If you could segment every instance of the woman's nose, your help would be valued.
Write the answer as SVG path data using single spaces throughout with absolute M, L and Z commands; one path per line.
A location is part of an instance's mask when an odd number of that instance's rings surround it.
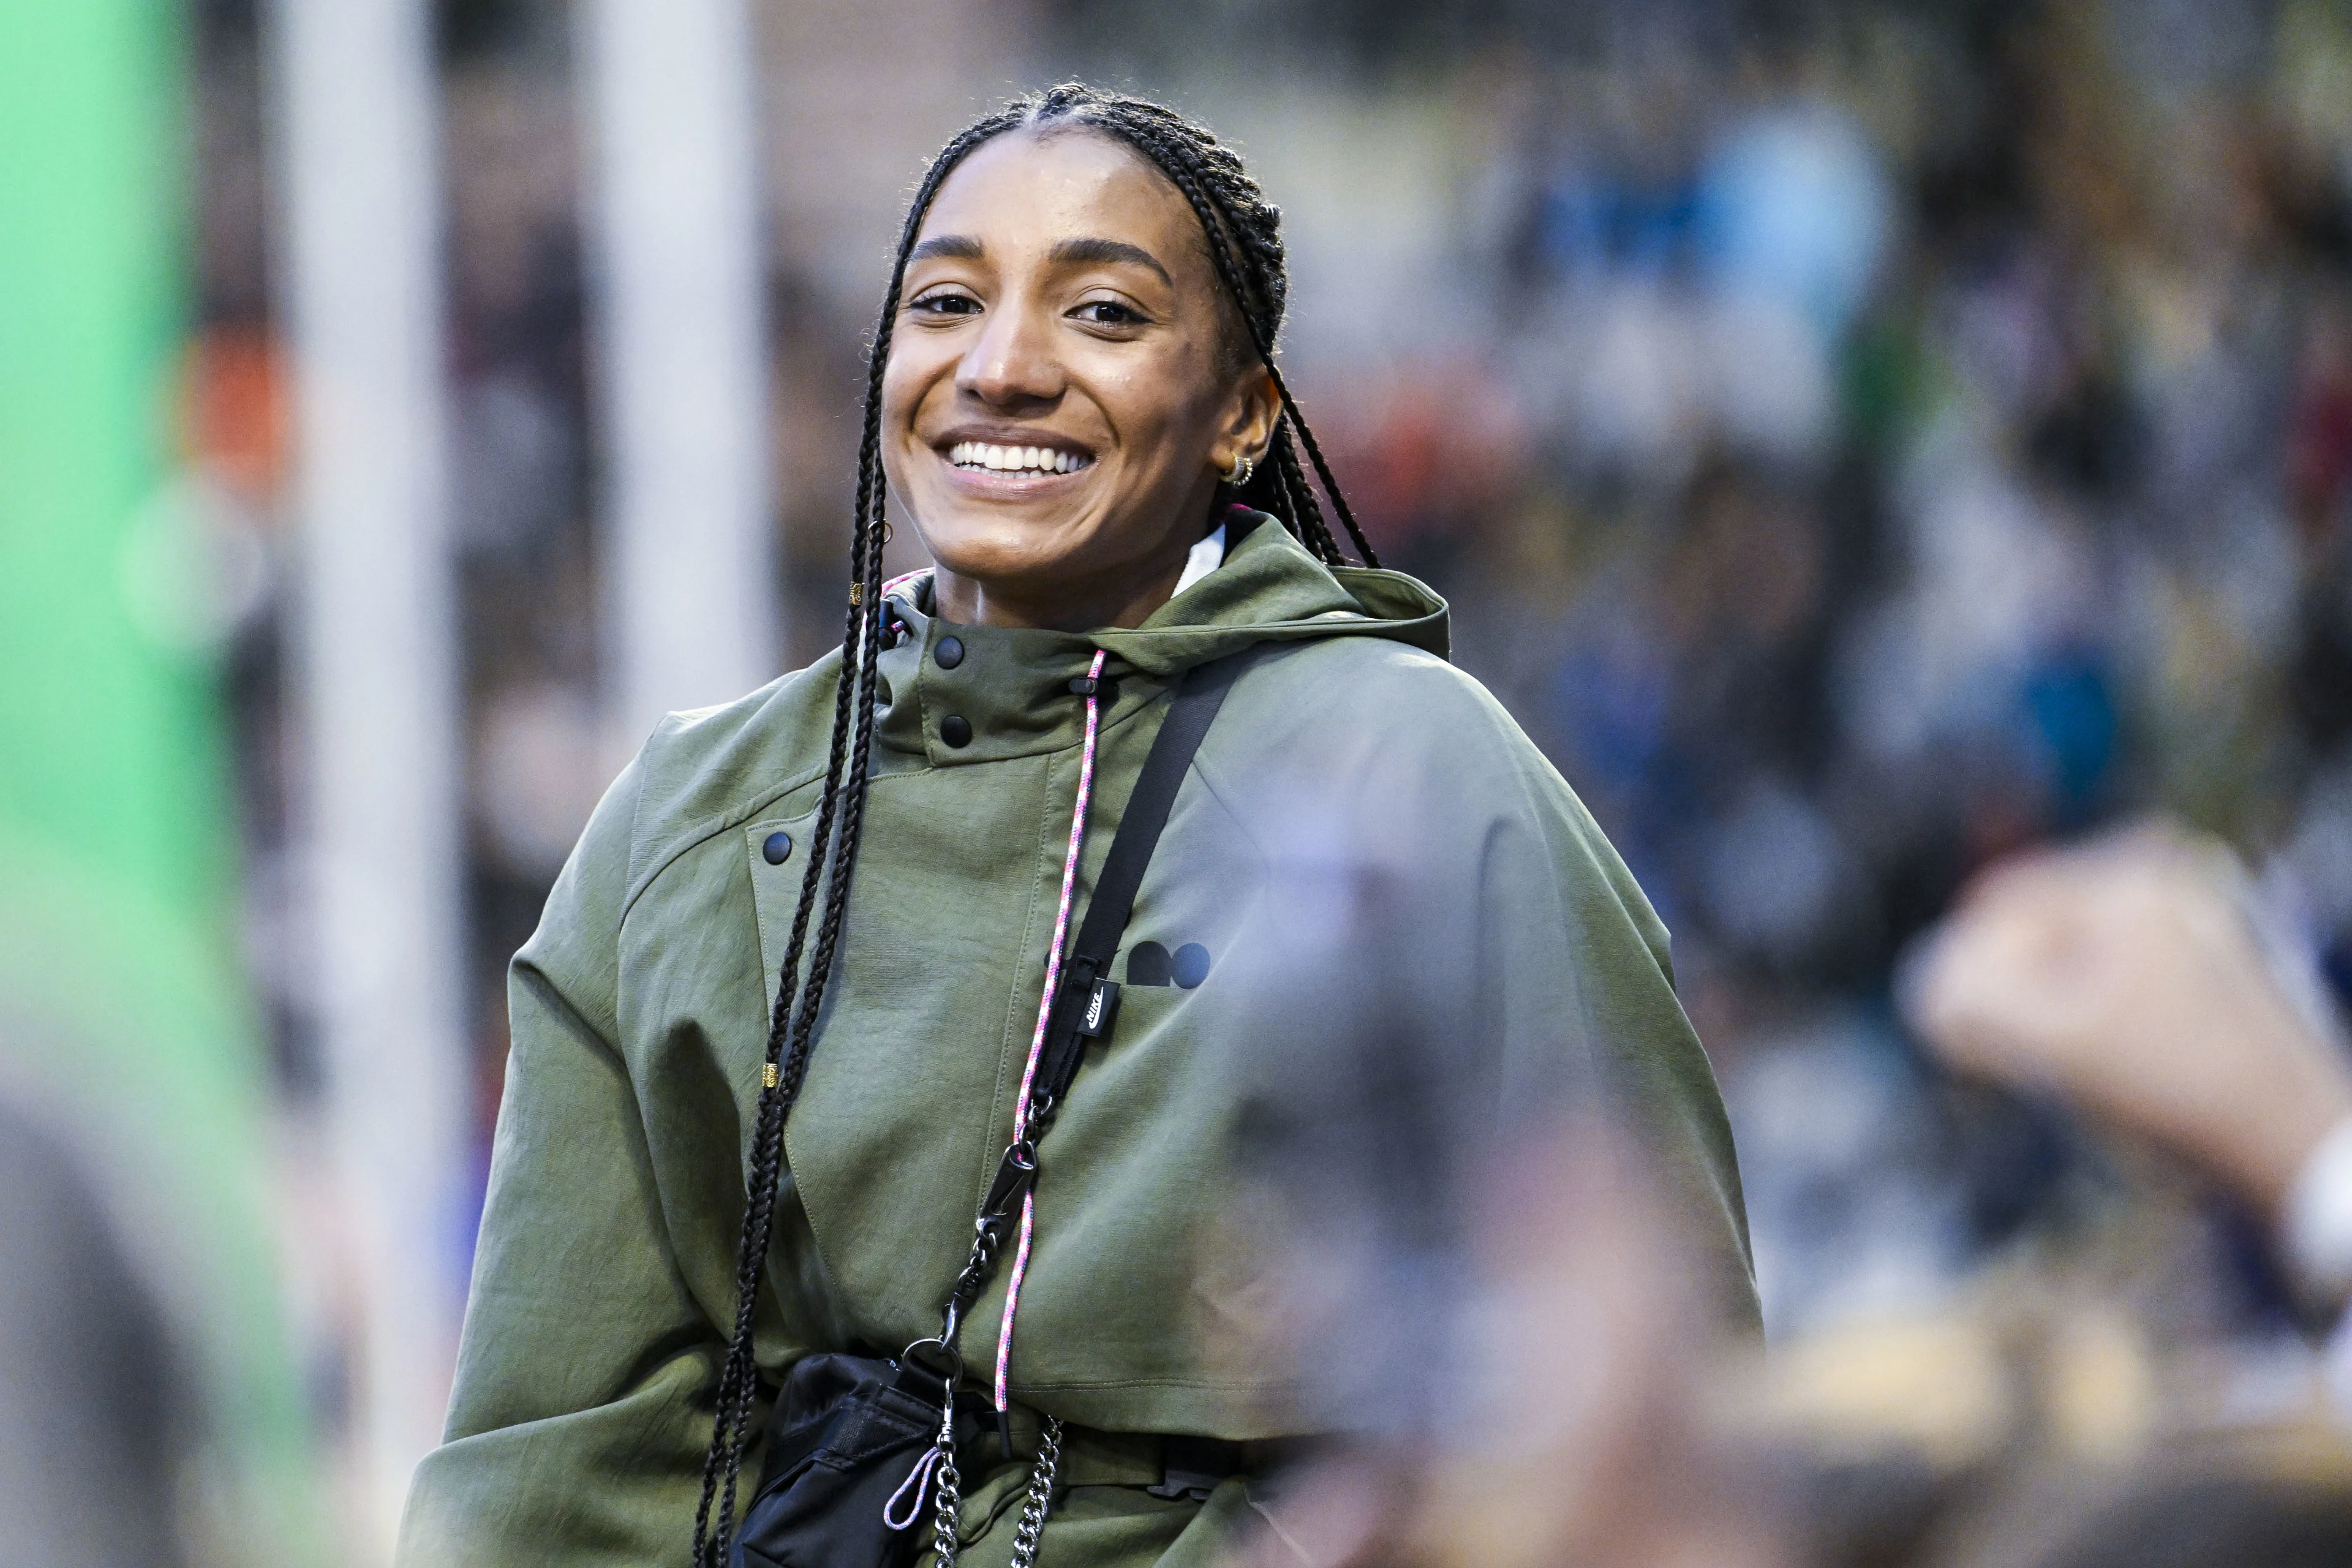
M 1040 311 L 1003 303 L 985 320 L 982 329 L 959 366 L 957 389 L 996 407 L 1054 400 L 1064 389 L 1063 371 L 1052 351 L 1050 325 Z

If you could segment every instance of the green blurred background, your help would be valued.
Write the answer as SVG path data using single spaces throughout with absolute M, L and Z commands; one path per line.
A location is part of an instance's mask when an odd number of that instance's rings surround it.
M 217 1460 L 212 1503 L 238 1516 L 238 1534 L 273 1556 L 301 1543 L 318 1479 L 285 1332 L 268 1145 L 269 1059 L 239 954 L 237 837 L 215 646 L 189 616 L 190 580 L 213 569 L 205 521 L 185 479 L 181 416 L 194 294 L 189 19 L 174 5 L 127 0 L 50 6 L 14 0 L 0 8 L 0 1070 L 12 1097 L 39 1108 L 89 1152 L 124 1231 L 152 1263 L 155 1287 L 178 1310 L 187 1364 L 210 1398 Z

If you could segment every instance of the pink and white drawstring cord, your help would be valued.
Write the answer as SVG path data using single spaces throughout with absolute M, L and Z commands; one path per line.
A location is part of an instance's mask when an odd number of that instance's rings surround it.
M 1079 778 L 1046 973 L 1036 1021 L 1016 1103 L 1013 1137 L 1016 1143 L 1025 1138 L 1034 1076 L 1039 1067 L 1058 985 L 1090 797 L 1097 747 L 1099 710 L 1098 688 L 1107 653 L 1097 649 L 1088 670 L 1089 684 Z M 1008 1277 L 1005 1304 L 1000 1328 L 994 1385 L 995 1408 L 1001 1416 L 1009 1410 L 1008 1384 L 1009 1354 L 1018 1301 L 1034 1235 L 1034 1189 L 1024 1195 L 1018 1239 Z
M 1059 898 L 1038 1015 L 1016 1102 L 1013 1138 L 1017 1143 L 1027 1137 L 1031 1100 L 1058 986 L 1091 793 L 1099 727 L 1099 683 L 1108 655 L 1098 648 L 1090 663 L 1080 770 Z M 1007 1280 L 1006 1300 L 1000 1328 L 993 1392 L 995 1408 L 1001 1418 L 1009 1413 L 1008 1374 L 1011 1341 L 1034 1228 L 1034 1190 L 1024 1194 L 1019 1235 Z M 884 1522 L 893 1531 L 910 1529 L 933 1480 L 941 1477 L 944 1448 L 937 1444 L 919 1457 L 905 1479 L 884 1506 Z M 894 590 L 918 574 L 911 574 L 888 584 L 885 593 Z

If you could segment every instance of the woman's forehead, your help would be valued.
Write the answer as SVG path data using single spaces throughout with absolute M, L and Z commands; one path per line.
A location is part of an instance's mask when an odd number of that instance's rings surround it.
M 1007 132 L 976 149 L 941 184 L 919 232 L 919 241 L 950 235 L 979 241 L 982 251 L 1045 252 L 1071 239 L 1108 239 L 1139 246 L 1172 268 L 1188 265 L 1200 250 L 1196 217 L 1172 184 L 1138 153 L 1099 132 L 1075 128 Z

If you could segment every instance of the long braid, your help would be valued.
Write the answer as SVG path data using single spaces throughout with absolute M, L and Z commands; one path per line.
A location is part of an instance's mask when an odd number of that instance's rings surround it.
M 1288 422 L 1305 446 L 1317 474 L 1363 562 L 1377 568 L 1379 560 L 1356 519 L 1318 442 L 1279 371 L 1269 359 L 1266 367 L 1288 412 Z M 1307 504 L 1314 505 L 1310 493 Z
M 1138 151 L 1178 187 L 1202 226 L 1212 261 L 1276 387 L 1282 407 L 1262 471 L 1236 493 L 1261 501 L 1326 564 L 1346 560 L 1324 520 L 1290 437 L 1295 428 L 1362 560 L 1378 564 L 1272 356 L 1288 290 L 1278 216 L 1235 155 L 1207 132 L 1159 106 L 1066 83 L 977 121 L 953 140 L 929 167 L 910 203 L 869 357 L 851 541 L 852 579 L 823 792 L 773 1004 L 753 1127 L 736 1272 L 734 1321 L 716 1394 L 714 1427 L 706 1458 L 692 1543 L 695 1568 L 720 1568 L 729 1558 L 741 1462 L 758 1385 L 754 1326 L 759 1279 L 772 1240 L 785 1124 L 805 1079 L 815 1026 L 839 947 L 865 816 L 885 614 L 880 591 L 888 484 L 881 462 L 882 385 L 909 254 L 929 208 L 947 176 L 981 144 L 1012 129 L 1055 124 L 1097 128 Z M 801 965 L 813 918 L 818 930 L 803 978 Z
M 734 1459 L 740 1450 L 739 1430 L 751 1401 L 752 1368 L 749 1328 L 759 1268 L 768 1199 L 757 1173 L 768 1146 L 778 1139 L 788 1101 L 776 1069 L 787 1044 L 808 929 L 825 864 L 847 756 L 854 689 L 844 658 L 844 679 L 837 681 L 827 770 L 816 825 L 807 847 L 808 859 L 772 1013 L 751 1142 L 752 1167 L 738 1252 L 735 1320 L 719 1383 L 713 1437 L 706 1459 L 695 1529 L 694 1563 L 724 1562 L 724 1541 L 731 1527 L 731 1508 L 722 1511 L 719 1549 L 709 1553 L 708 1525 L 723 1475 L 731 1494 Z M 844 646 L 852 646 L 858 634 L 859 607 L 854 603 L 847 611 Z M 862 554 L 864 524 L 859 519 L 854 548 Z
M 784 1123 L 804 1079 L 814 1029 L 838 945 L 863 820 L 878 678 L 887 481 L 880 464 L 881 387 L 908 251 L 938 186 L 973 147 L 1010 126 L 1010 116 L 999 116 L 969 129 L 934 163 L 910 207 L 871 352 L 852 534 L 853 588 L 844 626 L 843 671 L 836 689 L 825 782 L 771 1019 L 754 1129 L 736 1273 L 735 1319 L 717 1394 L 714 1429 L 706 1457 L 691 1557 L 698 1568 L 716 1568 L 727 1561 L 734 1526 L 734 1503 L 757 1382 L 753 1325 L 760 1273 L 771 1244 Z M 821 880 L 828 884 L 814 951 L 803 982 L 800 964 Z
M 714 1434 L 706 1458 L 696 1519 L 693 1562 L 698 1565 L 724 1562 L 723 1545 L 715 1555 L 709 1552 L 709 1520 L 744 1410 L 750 1404 L 751 1360 L 747 1329 L 762 1248 L 754 1247 L 761 1226 L 761 1189 L 755 1174 L 762 1153 L 783 1118 L 784 1097 L 771 1075 L 787 1041 L 808 927 L 827 857 L 826 849 L 838 804 L 848 739 L 854 685 L 845 678 L 837 682 L 827 771 L 816 826 L 807 847 L 808 860 L 780 977 L 763 1059 L 762 1087 L 757 1105 L 752 1140 L 753 1175 L 749 1179 L 736 1275 L 736 1316 L 717 1394 Z M 856 637 L 858 609 L 849 608 L 845 643 Z M 722 1537 L 731 1526 L 731 1510 L 722 1515 Z
M 1293 514 L 1301 520 L 1301 532 L 1328 562 L 1339 559 L 1339 547 L 1330 533 L 1300 464 L 1286 425 L 1277 430 L 1269 448 L 1268 462 L 1275 471 L 1276 480 Z

